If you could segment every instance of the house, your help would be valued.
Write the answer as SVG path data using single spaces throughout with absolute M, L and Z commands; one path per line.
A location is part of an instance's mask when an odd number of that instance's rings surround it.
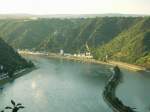
M 73 56 L 69 53 L 64 53 L 64 56 Z
M 61 48 L 60 53 L 60 55 L 64 55 L 64 52 Z

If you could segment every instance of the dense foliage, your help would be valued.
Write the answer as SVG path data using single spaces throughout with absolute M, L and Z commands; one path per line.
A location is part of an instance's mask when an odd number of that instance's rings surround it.
M 3 38 L 5 40 L 11 45 L 15 48 L 26 49 L 39 50 L 53 52 L 59 52 L 60 49 L 62 49 L 66 52 L 73 53 L 84 52 L 87 44 L 96 59 L 103 60 L 107 54 L 109 59 L 125 61 L 126 62 L 143 65 L 149 67 L 150 65 L 150 18 L 148 17 L 99 17 L 93 18 L 63 19 L 49 19 L 27 20 L 0 20 L 0 34 Z
M 114 17 L 110 18 L 106 17 L 107 18 L 102 18 L 72 19 L 48 19 L 28 20 L 0 20 L 0 35 L 11 45 L 16 48 L 26 49 L 31 49 L 46 50 L 54 52 L 59 52 L 60 49 L 64 49 L 66 53 L 67 52 L 77 52 L 83 50 L 85 46 L 86 42 L 92 47 L 95 47 L 99 45 L 109 41 L 119 33 L 126 28 L 130 27 L 130 26 L 134 20 L 134 18 L 118 18 Z
M 14 72 L 28 67 L 32 67 L 33 66 L 32 62 L 28 62 L 23 58 L 16 52 L 13 50 L 13 48 L 8 45 L 1 39 L 0 40 L 0 75 L 3 73 L 9 73 L 7 74 L 11 76 Z
M 137 64 L 142 65 L 147 67 L 150 68 L 150 18 L 143 18 L 143 19 L 139 21 L 134 24 L 129 28 L 123 31 L 113 39 L 109 42 L 106 44 L 97 48 L 96 49 L 94 54 L 95 58 L 102 60 L 103 60 L 106 55 L 108 55 L 109 60 L 110 59 L 122 61 Z

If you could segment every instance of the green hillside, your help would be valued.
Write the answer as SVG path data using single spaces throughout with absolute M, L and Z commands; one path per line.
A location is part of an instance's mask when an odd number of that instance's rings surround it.
M 114 17 L 110 18 L 106 17 L 104 18 L 97 18 L 77 19 L 49 19 L 29 20 L 0 20 L 0 35 L 11 45 L 15 48 L 27 49 L 31 49 L 46 50 L 53 52 L 58 52 L 60 48 L 61 49 L 64 49 L 66 53 L 67 52 L 77 52 L 83 50 L 84 50 L 85 43 L 87 42 L 89 46 L 94 47 L 96 47 L 107 42 L 113 38 L 119 33 L 123 30 L 126 29 L 132 25 L 137 19 L 139 20 L 140 18 L 120 18 Z
M 123 31 L 111 41 L 104 45 L 97 48 L 96 49 L 94 53 L 95 58 L 102 60 L 104 60 L 104 59 L 107 54 L 109 59 L 118 60 L 120 61 L 132 63 L 142 65 L 148 67 L 150 67 L 150 18 L 145 18 L 137 22 L 128 29 L 127 29 Z
M 62 49 L 66 52 L 71 53 L 83 52 L 86 48 L 85 46 L 87 43 L 91 51 L 96 59 L 103 60 L 106 55 L 108 55 L 110 59 L 123 61 L 131 63 L 138 64 L 149 67 L 150 43 L 149 45 L 150 33 L 150 17 L 98 17 L 96 18 L 89 18 L 67 19 L 49 19 L 27 20 L 0 20 L 0 36 L 7 42 L 15 48 L 23 49 L 42 50 L 52 52 L 59 52 L 60 49 Z
M 55 52 L 62 47 L 63 47 L 67 46 L 64 44 L 67 44 L 68 47 L 68 43 L 67 42 L 71 40 L 76 36 L 79 31 L 79 27 L 82 23 L 83 20 L 81 19 L 77 20 L 71 19 L 72 20 L 66 19 L 68 20 L 56 19 L 51 19 L 49 20 L 45 19 L 41 19 L 36 21 L 30 20 L 32 21 L 16 20 L 0 20 L 0 35 L 11 45 L 15 48 L 19 48 L 23 49 L 27 48 L 28 49 L 38 49 L 44 50 L 42 49 L 49 50 Z
M 16 71 L 26 68 L 31 67 L 33 66 L 32 62 L 28 62 L 23 58 L 16 52 L 13 50 L 13 48 L 8 45 L 0 38 L 0 75 L 4 73 L 8 73 L 8 75 L 11 75 Z

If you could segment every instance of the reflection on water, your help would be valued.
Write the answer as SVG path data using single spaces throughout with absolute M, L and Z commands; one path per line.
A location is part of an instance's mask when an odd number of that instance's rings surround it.
M 34 60 L 39 69 L 35 70 L 32 72 L 17 79 L 12 83 L 5 85 L 4 89 L 0 94 L 0 109 L 10 103 L 10 99 L 14 99 L 17 102 L 21 102 L 27 107 L 21 112 L 42 112 L 40 111 L 49 112 L 111 112 L 111 111 L 108 107 L 103 100 L 102 96 L 102 92 L 106 82 L 110 73 L 108 69 L 108 67 L 96 65 L 88 64 L 84 64 L 68 61 L 50 59 L 39 57 L 33 57 L 35 58 L 29 57 L 33 60 Z
M 138 112 L 150 112 L 150 96 L 149 98 L 150 90 L 150 73 L 134 72 L 126 70 L 122 70 L 123 74 L 123 81 L 118 87 L 117 91 L 117 95 L 126 105 L 130 105 L 131 107 L 135 107 Z
M 36 87 L 36 82 L 34 81 L 32 81 L 31 85 L 32 89 L 35 89 Z
M 105 84 L 109 77 L 110 73 L 109 67 L 100 65 L 84 64 L 79 63 L 75 62 L 51 59 L 39 57 L 28 57 L 33 60 L 34 60 L 35 64 L 40 68 L 15 80 L 14 82 L 6 84 L 3 90 L 4 91 L 0 91 L 0 109 L 9 104 L 11 99 L 13 99 L 17 102 L 23 103 L 27 107 L 21 111 L 24 112 L 112 112 L 103 100 L 102 94 Z M 117 91 L 117 96 L 127 105 L 132 107 L 136 107 L 139 112 L 149 112 L 150 104 L 150 99 L 149 95 L 150 91 L 150 75 L 148 72 L 147 74 L 128 71 L 126 70 L 122 70 L 123 74 L 123 82 L 118 86 Z

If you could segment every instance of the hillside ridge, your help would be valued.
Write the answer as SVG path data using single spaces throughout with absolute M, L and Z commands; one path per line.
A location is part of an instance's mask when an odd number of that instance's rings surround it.
M 45 51 L 57 53 L 62 49 L 67 53 L 77 53 L 86 51 L 86 44 L 90 48 L 90 52 L 91 52 L 95 59 L 101 60 L 105 60 L 106 55 L 108 55 L 108 58 L 112 60 L 121 61 L 144 66 L 150 68 L 150 17 L 97 17 L 95 18 L 90 18 L 58 19 L 60 18 L 30 20 L 26 19 L 20 20 L 0 20 L 0 36 L 7 42 L 12 46 L 17 49 L 29 49 L 34 51 L 38 50 L 39 51 Z

